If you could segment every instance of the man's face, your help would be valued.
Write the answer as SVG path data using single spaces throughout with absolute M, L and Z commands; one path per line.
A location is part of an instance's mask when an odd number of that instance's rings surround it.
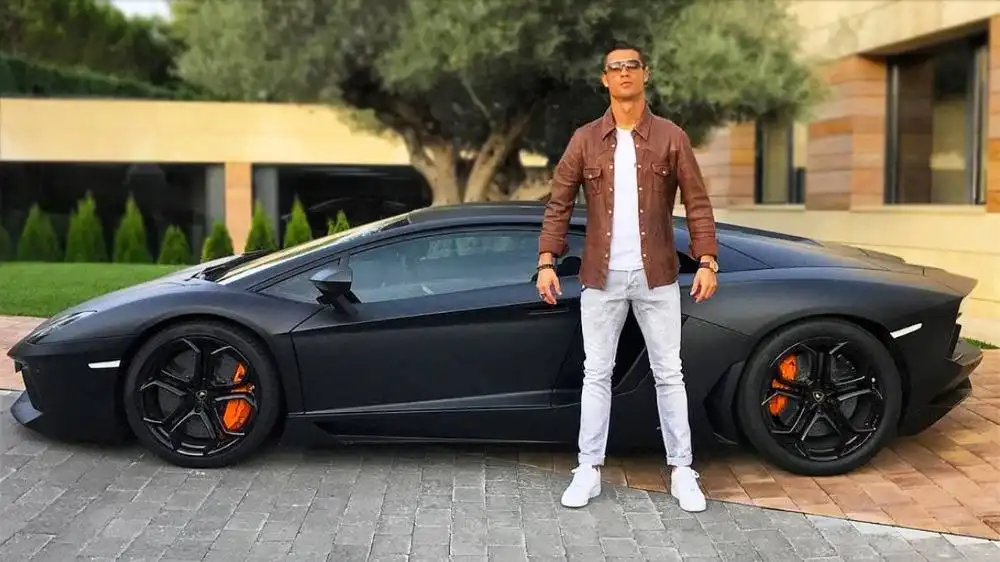
M 619 99 L 633 99 L 642 93 L 648 74 L 648 70 L 645 66 L 638 52 L 630 49 L 614 50 L 606 56 L 602 77 L 602 82 L 608 89 L 612 97 Z

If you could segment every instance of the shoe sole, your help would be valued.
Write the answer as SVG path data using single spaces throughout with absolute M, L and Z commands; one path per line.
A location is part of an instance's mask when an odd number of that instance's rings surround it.
M 685 507 L 678 496 L 672 493 L 671 492 L 671 496 L 677 501 L 679 507 L 683 510 L 690 513 L 699 513 L 707 510 L 707 503 L 703 506 L 701 506 L 697 509 Z
M 581 504 L 570 504 L 561 499 L 561 503 L 564 507 L 573 508 L 577 508 L 584 507 L 589 504 L 589 501 L 597 497 L 601 494 L 601 487 L 597 487 L 592 489 L 590 493 L 589 498 Z

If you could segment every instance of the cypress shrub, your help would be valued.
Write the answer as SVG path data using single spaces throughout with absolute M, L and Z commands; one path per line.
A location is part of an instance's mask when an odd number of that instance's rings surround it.
M 163 236 L 157 263 L 165 265 L 183 265 L 191 263 L 192 259 L 192 254 L 190 246 L 184 233 L 180 228 L 175 225 L 170 225 L 166 230 Z
M 62 257 L 59 241 L 50 217 L 42 211 L 39 205 L 35 203 L 31 207 L 18 242 L 17 257 L 19 261 L 48 262 L 61 261 Z
M 290 219 L 286 227 L 284 238 L 284 248 L 288 248 L 312 240 L 312 234 L 310 226 L 302 204 L 296 196 L 293 207 Z
M 0 224 L 0 262 L 12 261 L 14 257 L 14 250 L 11 238 L 9 234 L 2 224 Z
M 202 250 L 202 262 L 205 262 L 224 257 L 229 256 L 234 254 L 232 242 L 230 235 L 224 223 L 215 220 L 210 235 L 205 239 Z
M 114 261 L 120 263 L 149 263 L 153 261 L 149 250 L 144 220 L 136 202 L 131 194 L 127 200 L 125 212 L 115 233 L 114 242 Z
M 349 230 L 351 227 L 343 210 L 339 210 L 336 217 L 336 221 L 328 219 L 328 235 L 344 231 Z
M 79 201 L 76 210 L 71 214 L 67 234 L 65 258 L 66 262 L 108 262 L 108 253 L 102 225 L 97 214 L 96 202 L 89 190 L 84 198 Z
M 255 206 L 250 230 L 247 237 L 244 251 L 248 252 L 262 250 L 272 251 L 278 248 L 275 230 L 269 219 L 262 203 L 258 201 Z

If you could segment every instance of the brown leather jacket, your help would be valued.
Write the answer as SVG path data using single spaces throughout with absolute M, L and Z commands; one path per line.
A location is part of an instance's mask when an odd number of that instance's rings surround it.
M 678 186 L 685 208 L 691 243 L 690 250 L 695 260 L 707 255 L 718 256 L 714 215 L 700 169 L 687 134 L 671 121 L 653 114 L 647 107 L 632 132 L 637 153 L 641 248 L 649 288 L 670 284 L 676 280 L 679 266 L 673 235 L 672 215 Z M 568 249 L 565 238 L 580 184 L 584 185 L 587 204 L 587 232 L 579 281 L 586 287 L 604 288 L 608 269 L 614 199 L 613 165 L 616 140 L 614 120 L 610 108 L 603 116 L 577 129 L 554 172 L 550 198 L 546 206 L 539 242 L 539 252 L 562 256 Z

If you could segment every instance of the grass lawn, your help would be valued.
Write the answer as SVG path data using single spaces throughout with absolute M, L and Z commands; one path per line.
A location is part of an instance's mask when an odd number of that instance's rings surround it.
M 49 317 L 65 309 L 97 296 L 165 275 L 182 268 L 178 266 L 103 263 L 99 264 L 55 263 L 0 263 L 0 315 L 11 315 Z
M 991 350 L 1000 349 L 995 345 L 991 343 L 971 338 L 964 338 L 967 342 L 974 346 L 987 350 Z

